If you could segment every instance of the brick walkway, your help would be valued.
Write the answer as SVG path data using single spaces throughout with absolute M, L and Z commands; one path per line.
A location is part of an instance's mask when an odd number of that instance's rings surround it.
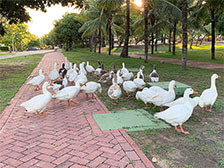
M 28 117 L 24 115 L 25 110 L 19 106 L 21 103 L 40 93 L 40 91 L 35 92 L 33 87 L 24 84 L 12 100 L 10 105 L 5 108 L 0 117 L 0 167 L 4 167 L 31 168 L 36 167 L 47 168 L 56 167 L 60 168 L 69 167 L 73 168 L 86 167 L 93 168 L 97 167 L 102 168 L 111 167 L 125 167 L 129 168 L 133 167 L 138 168 L 153 168 L 152 164 L 140 150 L 134 142 L 123 129 L 107 131 L 101 131 L 95 122 L 92 116 L 93 113 L 105 113 L 109 112 L 99 99 L 90 100 L 86 101 L 84 94 L 80 93 L 76 99 L 81 104 L 68 107 L 66 102 L 62 102 L 53 99 L 47 107 L 47 116 L 43 118 L 33 117 Z M 31 75 L 37 75 L 39 68 L 43 69 L 45 73 L 49 73 L 53 66 L 53 62 L 57 61 L 60 65 L 64 60 L 64 56 L 59 52 L 46 54 Z

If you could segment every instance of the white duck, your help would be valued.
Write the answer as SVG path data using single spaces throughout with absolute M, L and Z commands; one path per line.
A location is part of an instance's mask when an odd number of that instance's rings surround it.
M 144 81 L 144 76 L 143 71 L 145 67 L 143 66 L 142 65 L 139 69 L 139 71 L 136 76 L 139 74 L 139 78 L 143 79 Z
M 71 82 L 75 82 L 73 81 L 77 78 L 78 74 L 76 70 L 76 64 L 74 64 L 72 70 L 73 71 L 69 74 L 68 81 Z
M 125 67 L 125 63 L 123 61 L 122 66 L 121 73 L 122 75 L 126 73 L 129 73 L 128 69 Z
M 66 75 L 61 82 L 61 79 L 60 81 L 56 81 L 51 85 L 54 85 L 49 87 L 52 88 L 54 92 L 57 92 L 62 89 L 66 87 L 68 83 L 68 81 L 66 77 Z
M 204 110 L 204 106 L 205 107 L 207 111 L 212 112 L 212 107 L 216 100 L 218 96 L 218 94 L 217 90 L 216 85 L 215 83 L 217 78 L 222 78 L 216 74 L 213 74 L 211 77 L 211 86 L 210 88 L 203 91 L 200 97 L 199 104 L 199 105 L 202 109 L 203 110 Z M 210 109 L 208 111 L 207 106 L 210 105 Z
M 51 101 L 52 97 L 51 93 L 47 90 L 47 88 L 49 85 L 49 83 L 47 82 L 45 82 L 42 87 L 43 94 L 38 95 L 21 104 L 20 106 L 24 107 L 26 110 L 26 112 L 31 113 L 37 113 L 38 117 L 43 116 L 46 114 L 43 111 L 46 107 L 49 102 Z
M 140 74 L 137 74 L 137 78 L 133 80 L 133 81 L 137 87 L 139 89 L 143 89 L 144 88 L 146 84 L 143 79 L 140 78 Z
M 85 62 L 83 62 L 79 64 L 79 74 L 84 73 L 82 74 L 87 75 L 87 73 L 84 67 Z
M 79 104 L 79 102 L 73 101 L 72 98 L 78 95 L 80 91 L 81 86 L 80 85 L 80 81 L 77 81 L 75 85 L 76 86 L 70 86 L 66 87 L 59 91 L 54 95 L 53 94 L 52 98 L 60 99 L 59 100 L 67 101 L 69 107 L 71 104 L 71 102 L 75 104 Z
M 123 86 L 124 91 L 127 93 L 128 97 L 128 99 L 131 95 L 131 93 L 134 93 L 136 91 L 137 87 L 133 81 L 124 81 Z
M 122 77 L 124 81 L 128 81 L 132 79 L 134 76 L 135 75 L 131 72 L 126 73 L 122 74 L 122 76 L 120 77 Z
M 190 100 L 189 95 L 192 94 L 198 94 L 193 89 L 189 88 L 185 90 L 184 95 L 184 102 L 183 104 L 179 104 L 172 106 L 166 110 L 155 114 L 154 116 L 157 118 L 159 118 L 166 121 L 168 123 L 174 126 L 176 131 L 179 132 L 186 134 L 189 134 L 189 132 L 183 130 L 182 124 L 188 120 L 192 114 L 194 108 L 191 103 Z M 177 128 L 178 124 L 180 127 L 180 129 Z
M 67 70 L 66 76 L 69 77 L 69 75 L 73 72 L 72 63 L 70 61 L 70 65 L 69 63 L 70 67 L 68 71 Z
M 117 79 L 117 84 L 121 85 L 123 82 L 123 80 L 121 76 L 120 75 L 120 70 L 118 70 L 117 73 L 116 77 Z M 114 77 L 112 80 L 112 83 L 114 83 Z
M 87 72 L 91 73 L 95 71 L 96 70 L 92 67 L 94 66 L 89 65 L 89 61 L 87 61 L 87 63 L 86 68 Z
M 144 102 L 145 106 L 145 107 L 143 108 L 148 109 L 148 103 L 150 103 L 149 99 L 151 95 L 149 94 L 148 93 L 148 89 L 150 88 L 145 88 L 141 91 L 138 91 L 136 94 L 136 100 L 142 100 Z
M 45 77 L 42 73 L 43 72 L 41 68 L 39 71 L 39 75 L 30 80 L 27 84 L 30 84 L 36 86 L 35 90 L 39 90 L 40 89 L 39 85 L 44 81 Z
M 153 67 L 153 71 L 150 73 L 149 78 L 151 81 L 152 82 L 159 82 L 159 76 L 157 72 L 156 71 L 156 66 L 154 63 Z
M 52 81 L 56 80 L 59 76 L 59 74 L 56 68 L 57 68 L 57 64 L 55 61 L 54 66 L 53 70 L 50 72 L 49 76 L 49 79 Z
M 111 104 L 114 105 L 113 100 L 118 100 L 120 97 L 122 93 L 121 89 L 117 82 L 117 78 L 115 72 L 113 75 L 114 79 L 114 83 L 109 87 L 108 91 L 108 95 L 111 99 Z
M 175 94 L 174 87 L 176 87 L 176 83 L 173 79 L 169 84 L 169 88 L 168 91 L 163 89 L 162 88 L 157 86 L 153 86 L 148 89 L 148 94 L 150 97 L 148 100 L 148 102 L 150 102 L 157 106 L 161 106 L 161 112 L 163 109 L 163 105 L 172 101 L 175 99 Z
M 81 91 L 82 89 L 84 91 L 86 95 L 86 99 L 88 99 L 88 94 L 92 94 L 92 98 L 94 98 L 94 93 L 97 92 L 101 93 L 102 91 L 102 89 L 101 84 L 91 81 L 92 82 L 87 82 L 86 84 L 81 87 Z
M 76 83 L 78 80 L 82 86 L 83 85 L 88 81 L 87 77 L 82 70 L 81 73 L 76 77 L 78 78 L 75 78 L 74 82 Z
M 70 67 L 69 66 L 67 57 L 65 57 L 65 69 L 68 71 Z
M 184 102 L 184 97 L 181 97 L 177 99 L 176 100 L 169 103 L 164 104 L 164 106 L 169 107 L 179 104 L 183 104 Z M 193 97 L 195 98 L 191 98 L 189 99 L 191 104 L 192 104 L 193 107 L 196 107 L 198 105 L 199 101 L 200 98 L 198 97 Z

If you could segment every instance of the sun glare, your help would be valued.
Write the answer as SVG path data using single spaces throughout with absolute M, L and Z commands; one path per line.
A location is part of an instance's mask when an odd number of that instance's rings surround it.
M 143 6 L 142 5 L 142 0 L 134 0 L 134 3 L 139 7 Z

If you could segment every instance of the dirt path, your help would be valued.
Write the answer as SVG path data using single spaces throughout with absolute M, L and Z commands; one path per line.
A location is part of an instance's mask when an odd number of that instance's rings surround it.
M 196 67 L 206 69 L 215 70 L 219 70 L 224 71 L 224 64 L 219 64 L 207 62 L 203 62 L 197 61 L 187 60 L 187 66 L 192 67 Z M 168 63 L 181 65 L 181 60 L 177 59 L 170 58 L 166 58 L 153 56 L 149 56 L 149 60 L 153 60 L 162 62 L 166 62 Z M 130 58 L 131 57 L 138 58 L 142 57 L 140 58 L 144 59 L 144 56 L 137 54 L 133 53 L 129 53 Z M 116 55 L 120 55 L 120 53 L 114 53 L 114 52 L 111 54 Z M 105 53 L 108 51 L 101 51 Z
M 24 84 L 12 100 L 10 105 L 5 108 L 0 117 L 0 167 L 9 167 L 26 168 L 36 167 L 47 168 L 56 167 L 60 168 L 67 167 L 76 168 L 83 167 L 94 168 L 98 167 L 103 168 L 103 167 L 132 168 L 146 168 L 144 167 L 153 168 L 152 164 L 140 150 L 134 142 L 123 129 L 107 131 L 101 131 L 92 116 L 93 113 L 107 113 L 109 112 L 103 104 L 98 98 L 91 100 L 86 100 L 84 94 L 80 93 L 75 99 L 81 104 L 68 107 L 66 102 L 61 102 L 53 99 L 46 108 L 47 114 L 45 118 L 31 117 L 27 118 L 24 114 L 25 110 L 18 105 L 32 97 L 41 93 L 41 91 L 35 92 L 33 87 Z M 52 68 L 55 61 L 60 64 L 64 61 L 64 56 L 59 52 L 46 54 L 31 75 L 37 75 L 40 68 L 42 68 L 47 75 Z
M 41 54 L 52 52 L 55 50 L 36 50 L 34 51 L 28 51 L 18 52 L 10 54 L 4 55 L 0 55 L 0 59 L 12 58 L 13 57 L 24 56 L 28 55 Z

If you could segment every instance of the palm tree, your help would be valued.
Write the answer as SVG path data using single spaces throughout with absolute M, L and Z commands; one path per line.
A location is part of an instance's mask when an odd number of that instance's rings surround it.
M 187 9 L 188 5 L 187 0 L 183 0 L 182 3 L 182 31 L 183 35 L 182 40 L 182 68 L 183 70 L 186 69 L 187 57 L 187 46 L 188 42 L 187 31 Z
M 128 56 L 128 46 L 129 42 L 130 28 L 130 0 L 126 0 L 126 19 L 125 34 L 125 40 L 122 52 L 121 51 L 120 57 L 122 57 L 127 58 Z

